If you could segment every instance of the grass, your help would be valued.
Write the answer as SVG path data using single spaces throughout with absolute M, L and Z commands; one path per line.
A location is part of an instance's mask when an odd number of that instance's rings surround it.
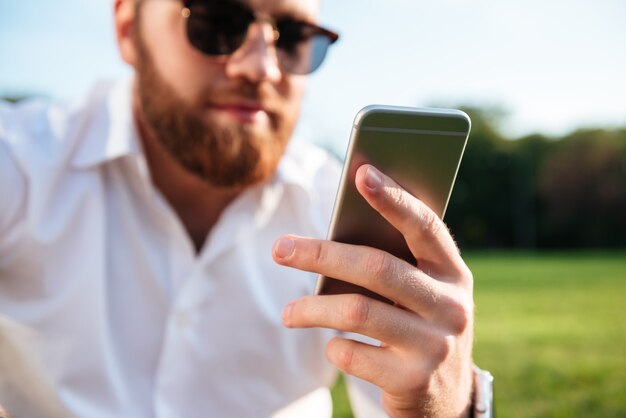
M 492 372 L 496 379 L 496 408 L 499 417 L 626 417 L 626 252 L 550 253 L 513 253 L 495 252 L 464 254 L 475 278 L 476 326 L 474 356 L 476 363 Z M 346 418 L 351 416 L 341 380 L 333 391 L 336 407 L 335 418 Z

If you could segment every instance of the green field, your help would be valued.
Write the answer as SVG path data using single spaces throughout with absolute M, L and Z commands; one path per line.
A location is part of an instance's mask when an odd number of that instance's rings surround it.
M 542 253 L 538 254 L 493 252 L 465 254 L 465 258 L 474 273 L 475 283 L 476 318 L 475 361 L 482 367 L 491 370 L 496 379 L 496 407 L 498 417 L 626 417 L 626 252 L 562 253 Z M 333 392 L 336 402 L 336 417 L 351 417 L 342 387 L 340 383 Z

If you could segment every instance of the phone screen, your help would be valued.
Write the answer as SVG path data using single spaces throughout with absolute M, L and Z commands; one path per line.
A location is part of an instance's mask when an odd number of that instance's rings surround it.
M 416 261 L 402 235 L 368 204 L 356 189 L 354 181 L 356 170 L 365 163 L 372 164 L 394 180 L 407 191 L 421 200 L 442 218 L 451 193 L 468 137 L 471 123 L 467 115 L 459 110 L 405 108 L 381 106 L 367 106 L 356 116 L 347 152 L 340 185 L 335 203 L 328 239 L 344 243 L 369 246 L 384 250 L 415 265 Z M 362 293 L 380 300 L 390 301 L 366 289 L 325 276 L 319 276 L 317 287 L 317 294 Z

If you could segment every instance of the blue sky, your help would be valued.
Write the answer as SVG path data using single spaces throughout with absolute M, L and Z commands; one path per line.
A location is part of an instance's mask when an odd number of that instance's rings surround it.
M 323 0 L 322 22 L 342 33 L 342 39 L 333 49 L 321 70 L 310 78 L 302 119 L 296 135 L 341 150 L 345 147 L 353 117 L 360 107 L 373 103 L 416 106 L 470 104 L 503 107 L 509 114 L 502 127 L 512 137 L 538 131 L 557 135 L 582 126 L 626 126 L 626 0 L 527 0 L 514 2 L 503 0 Z M 38 93 L 61 100 L 81 97 L 96 80 L 128 77 L 130 72 L 119 60 L 114 41 L 112 25 L 112 0 L 0 0 L 0 94 Z

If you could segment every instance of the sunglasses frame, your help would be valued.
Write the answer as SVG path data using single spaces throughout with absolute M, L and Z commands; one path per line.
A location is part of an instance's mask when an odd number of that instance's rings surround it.
M 231 0 L 241 6 L 243 10 L 250 13 L 252 19 L 248 24 L 241 42 L 231 51 L 224 53 L 211 53 L 204 50 L 193 42 L 189 33 L 187 35 L 192 46 L 204 55 L 212 57 L 227 57 L 235 53 L 245 42 L 250 26 L 254 23 L 267 23 L 271 25 L 274 44 L 275 48 L 280 49 L 278 42 L 281 35 L 279 29 L 281 18 L 276 19 L 266 14 L 260 13 L 254 10 L 248 5 L 242 1 Z M 305 27 L 310 31 L 309 39 L 316 36 L 323 36 L 329 41 L 318 63 L 310 68 L 305 72 L 295 72 L 284 69 L 293 74 L 309 74 L 315 71 L 322 63 L 329 47 L 339 39 L 339 34 L 331 30 L 307 21 L 286 18 Z M 187 25 L 189 25 L 189 20 L 192 15 L 192 4 L 199 0 L 182 0 L 183 8 L 181 12 L 182 17 L 187 21 Z

